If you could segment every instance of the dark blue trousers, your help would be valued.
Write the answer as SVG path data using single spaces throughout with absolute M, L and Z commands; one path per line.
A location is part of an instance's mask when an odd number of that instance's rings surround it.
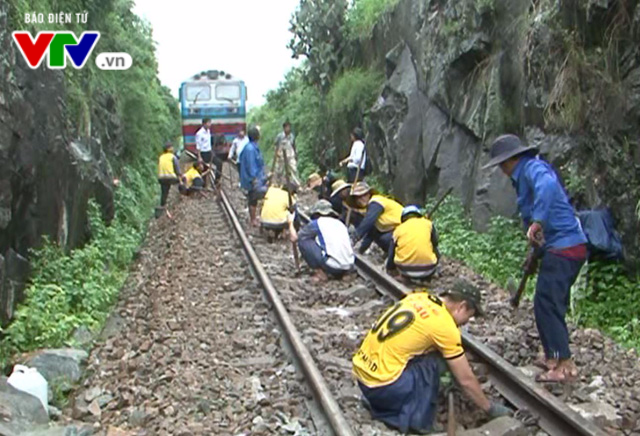
M 393 231 L 382 233 L 374 227 L 363 239 L 359 249 L 360 253 L 363 254 L 370 246 L 372 242 L 376 242 L 377 245 L 386 253 L 388 253 L 391 245 L 393 242 Z
M 422 431 L 432 429 L 436 414 L 438 394 L 443 359 L 439 353 L 430 353 L 430 354 L 413 358 L 407 365 L 399 379 L 390 385 L 374 388 L 370 388 L 359 382 L 359 386 L 365 398 L 369 404 L 372 417 L 404 433 L 410 430 L 418 430 Z
M 569 336 L 565 317 L 570 301 L 570 290 L 576 279 L 585 260 L 576 260 L 558 255 L 546 250 L 541 260 L 534 300 L 534 312 L 536 324 L 546 357 L 550 359 L 566 359 L 572 356 L 569 347 Z
M 323 255 L 322 249 L 320 247 L 313 239 L 298 240 L 298 246 L 301 254 L 306 263 L 313 269 L 321 269 L 328 274 L 336 277 L 340 277 L 344 275 L 345 271 L 336 269 L 326 264 L 326 261 Z

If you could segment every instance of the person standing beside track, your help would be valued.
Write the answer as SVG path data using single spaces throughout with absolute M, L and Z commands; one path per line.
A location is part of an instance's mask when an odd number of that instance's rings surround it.
M 211 130 L 210 132 L 211 120 L 208 118 L 204 118 L 202 121 L 202 125 L 200 129 L 196 132 L 195 138 L 197 154 L 197 160 L 200 162 L 204 162 L 207 166 L 211 165 L 213 157 L 211 138 Z M 207 186 L 206 178 L 205 180 L 205 186 Z
M 337 217 L 337 213 L 331 208 L 331 204 L 326 200 L 319 200 L 312 208 L 310 214 L 311 221 L 297 233 L 291 214 L 289 220 L 289 226 L 290 238 L 293 243 L 297 242 L 303 258 L 314 271 L 313 282 L 318 283 L 326 282 L 329 276 L 338 279 L 353 271 L 355 259 L 347 228 Z
M 204 118 L 202 121 L 202 125 L 200 129 L 196 132 L 195 138 L 197 153 L 198 160 L 202 161 L 207 165 L 212 162 L 212 155 L 211 132 L 210 133 L 211 120 L 208 118 Z
M 352 360 L 354 375 L 373 418 L 381 421 L 405 434 L 409 432 L 428 434 L 433 430 L 437 407 L 437 402 L 441 372 L 445 369 L 445 363 L 463 390 L 477 406 L 494 418 L 511 414 L 511 410 L 498 403 L 491 403 L 485 395 L 467 360 L 462 344 L 461 334 L 458 327 L 464 325 L 474 316 L 482 316 L 480 290 L 466 281 L 458 280 L 452 288 L 438 297 L 427 292 L 416 292 L 407 296 L 390 308 L 380 317 L 369 331 Z
M 214 176 L 216 185 L 218 188 L 221 186 L 223 166 L 225 160 L 226 160 L 229 153 L 228 144 L 224 135 L 220 134 L 221 135 L 214 135 L 212 139 L 213 141 L 213 155 L 212 159 L 215 167 Z
M 526 147 L 517 136 L 509 134 L 498 137 L 492 145 L 490 153 L 491 159 L 482 169 L 487 169 L 498 165 L 504 174 L 510 178 L 517 194 L 517 205 L 525 227 L 529 243 L 537 249 L 541 260 L 534 299 L 534 314 L 538 331 L 544 350 L 546 360 L 536 363 L 548 371 L 535 378 L 540 382 L 562 382 L 575 380 L 579 374 L 571 356 L 568 331 L 565 318 L 570 298 L 570 291 L 587 257 L 587 239 L 565 191 L 556 173 L 551 165 L 537 157 L 538 149 L 534 147 Z
M 350 184 L 356 182 L 356 174 L 358 174 L 358 167 L 360 167 L 360 171 L 358 177 L 359 181 L 364 179 L 366 166 L 366 161 L 367 157 L 365 149 L 364 138 L 364 134 L 361 128 L 357 127 L 353 129 L 351 136 L 351 143 L 352 143 L 350 155 L 340 162 L 340 166 L 347 165 L 347 169 L 348 175 L 347 180 Z
M 245 146 L 248 144 L 249 140 L 245 133 L 245 130 L 240 130 L 237 137 L 232 141 L 231 147 L 228 154 L 228 159 L 234 161 L 237 165 L 239 164 L 240 156 Z
M 271 175 L 273 184 L 283 185 L 287 182 L 286 172 L 288 171 L 291 181 L 301 187 L 298 177 L 297 164 L 297 151 L 295 145 L 295 136 L 291 130 L 291 125 L 289 121 L 283 122 L 283 131 L 276 136 L 274 143 L 274 171 Z M 289 168 L 285 170 L 285 164 Z M 285 160 L 286 153 L 286 162 Z
M 171 142 L 166 142 L 163 147 L 163 152 L 159 158 L 158 165 L 158 180 L 161 187 L 161 192 L 160 207 L 165 210 L 168 217 L 172 218 L 168 210 L 166 210 L 166 205 L 171 186 L 175 184 L 180 184 L 183 177 L 181 173 L 178 158 L 175 156 L 173 146 Z
M 258 143 L 261 134 L 256 126 L 250 128 L 248 132 L 249 142 L 245 147 L 240 157 L 240 178 L 241 188 L 248 192 L 248 200 L 250 220 L 250 226 L 259 227 L 260 223 L 257 217 L 257 209 L 258 201 L 264 197 L 267 190 L 267 180 L 264 170 L 264 161 Z

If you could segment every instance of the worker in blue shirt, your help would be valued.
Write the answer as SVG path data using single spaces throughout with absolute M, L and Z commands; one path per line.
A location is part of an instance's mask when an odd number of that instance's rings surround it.
M 510 177 L 517 194 L 518 208 L 527 232 L 527 237 L 531 245 L 538 248 L 540 266 L 534 299 L 534 313 L 537 327 L 546 358 L 536 363 L 547 371 L 539 375 L 537 382 L 562 382 L 576 380 L 578 373 L 569 348 L 569 336 L 565 318 L 570 298 L 570 289 L 587 257 L 586 238 L 562 184 L 552 166 L 537 156 L 538 150 L 534 147 L 526 147 L 516 135 L 499 136 L 493 143 L 490 153 L 491 159 L 484 169 L 498 165 L 503 172 Z
M 264 171 L 264 161 L 257 142 L 260 138 L 260 132 L 256 126 L 250 128 L 248 132 L 249 142 L 243 150 L 240 156 L 240 179 L 241 187 L 248 192 L 248 199 L 250 219 L 250 225 L 256 228 L 260 226 L 260 222 L 257 216 L 257 205 L 259 200 L 265 197 L 267 189 L 267 178 Z

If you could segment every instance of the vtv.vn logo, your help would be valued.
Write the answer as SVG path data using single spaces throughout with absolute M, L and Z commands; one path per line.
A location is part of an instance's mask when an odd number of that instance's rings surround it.
M 35 69 L 40 66 L 46 54 L 48 58 L 48 68 L 53 69 L 61 69 L 66 68 L 67 57 L 76 69 L 84 67 L 100 37 L 100 33 L 96 31 L 84 31 L 78 40 L 73 32 L 65 31 L 47 31 L 39 32 L 34 40 L 30 32 L 24 31 L 14 31 L 12 36 L 29 67 Z M 119 70 L 128 69 L 132 64 L 131 56 L 126 53 L 101 53 L 96 60 L 97 66 L 102 69 L 112 69 Z

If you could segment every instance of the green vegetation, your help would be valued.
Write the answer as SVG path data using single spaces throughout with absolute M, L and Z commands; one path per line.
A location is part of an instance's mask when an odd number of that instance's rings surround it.
M 502 217 L 492 217 L 487 233 L 480 233 L 474 230 L 470 219 L 465 216 L 461 202 L 456 198 L 449 198 L 442 204 L 435 217 L 435 221 L 441 241 L 440 248 L 444 255 L 462 261 L 475 271 L 505 288 L 510 278 L 520 279 L 521 273 L 521 267 L 527 252 L 527 243 L 520 225 L 514 220 Z M 535 280 L 530 280 L 527 285 L 527 292 L 532 294 Z M 494 254 L 500 252 L 500 257 Z
M 14 321 L 3 332 L 5 336 L 0 346 L 0 358 L 4 363 L 13 353 L 44 347 L 58 347 L 64 345 L 77 327 L 85 326 L 92 330 L 100 327 L 105 318 L 128 274 L 128 268 L 137 248 L 144 238 L 149 213 L 155 200 L 155 184 L 148 184 L 149 173 L 144 175 L 135 170 L 126 170 L 122 182 L 122 187 L 116 191 L 116 216 L 108 227 L 100 216 L 99 206 L 91 201 L 89 211 L 92 240 L 82 248 L 73 250 L 67 254 L 56 244 L 46 241 L 43 247 L 33 252 L 32 260 L 34 271 L 30 285 L 26 291 L 27 299 L 18 309 Z
M 364 113 L 374 102 L 383 80 L 382 75 L 370 71 L 358 69 L 346 71 L 338 77 L 325 96 L 320 89 L 306 82 L 303 69 L 294 69 L 288 73 L 285 79 L 275 91 L 270 91 L 266 97 L 266 103 L 249 114 L 249 122 L 261 126 L 261 148 L 265 156 L 265 163 L 270 167 L 275 136 L 282 130 L 282 122 L 289 120 L 296 135 L 296 145 L 298 152 L 298 167 L 300 175 L 305 177 L 315 170 L 319 162 L 331 167 L 347 154 L 350 146 L 349 133 L 356 125 L 362 125 Z
M 75 329 L 83 325 L 94 330 L 100 327 L 127 276 L 130 263 L 145 235 L 147 222 L 157 195 L 155 172 L 156 158 L 164 141 L 178 138 L 180 130 L 180 120 L 177 102 L 168 88 L 162 86 L 157 78 L 157 64 L 150 26 L 131 12 L 133 3 L 128 0 L 99 1 L 51 0 L 10 0 L 10 24 L 13 29 L 44 30 L 66 29 L 79 33 L 83 30 L 97 30 L 101 33 L 96 52 L 128 52 L 134 60 L 133 67 L 125 71 L 101 71 L 90 60 L 83 69 L 68 68 L 64 70 L 66 82 L 67 117 L 76 137 L 85 138 L 89 133 L 100 138 L 109 162 L 120 183 L 115 192 L 115 218 L 105 224 L 96 203 L 90 201 L 89 216 L 92 238 L 84 247 L 69 250 L 46 240 L 42 247 L 32 253 L 32 274 L 24 303 L 18 308 L 14 322 L 1 332 L 0 358 L 5 364 L 13 353 L 44 347 L 54 347 L 66 344 Z M 48 24 L 24 25 L 24 13 L 33 11 L 45 13 L 63 11 L 74 13 L 74 24 L 56 25 Z M 88 23 L 75 23 L 75 13 L 87 10 Z M 115 119 L 118 123 L 122 136 L 111 130 L 115 127 L 104 122 Z
M 317 159 L 313 156 L 316 144 L 321 143 L 328 133 L 325 119 L 326 111 L 325 103 L 319 91 L 315 88 L 306 84 L 303 79 L 301 70 L 295 69 L 288 73 L 283 83 L 274 91 L 270 91 L 266 96 L 266 102 L 263 106 L 253 109 L 249 115 L 249 123 L 259 125 L 261 130 L 261 138 L 260 142 L 267 167 L 271 167 L 275 137 L 282 129 L 282 124 L 288 120 L 292 125 L 292 129 L 296 137 L 296 146 L 298 153 L 298 172 L 304 177 L 314 171 Z
M 400 0 L 355 0 L 347 13 L 347 33 L 349 37 L 353 39 L 366 37 L 370 35 L 375 25 L 383 14 L 393 8 Z
M 525 258 L 527 242 L 518 221 L 500 217 L 493 218 L 486 233 L 480 233 L 473 230 L 470 220 L 465 215 L 459 199 L 447 199 L 438 211 L 435 220 L 441 240 L 440 249 L 444 255 L 461 261 L 486 278 L 504 287 L 510 278 L 518 280 L 521 276 L 521 265 Z M 640 294 L 638 290 L 640 283 L 640 276 L 630 277 L 626 275 L 624 267 L 620 263 L 592 262 L 583 267 L 584 282 L 574 285 L 572 296 L 572 317 L 579 325 L 598 328 L 608 334 L 620 344 L 640 349 Z M 535 289 L 535 277 L 527 283 L 527 295 L 531 297 Z
M 636 273 L 635 277 L 629 276 L 624 267 L 620 263 L 598 262 L 588 264 L 586 285 L 585 289 L 579 289 L 575 297 L 575 305 L 574 318 L 582 325 L 591 326 L 601 329 L 623 345 L 640 349 L 640 291 L 640 274 Z
M 384 77 L 381 73 L 369 70 L 356 69 L 346 71 L 337 78 L 333 84 L 327 96 L 327 107 L 333 128 L 343 137 L 347 138 L 354 126 L 361 125 L 365 114 L 371 108 L 379 94 L 381 86 L 384 81 Z

